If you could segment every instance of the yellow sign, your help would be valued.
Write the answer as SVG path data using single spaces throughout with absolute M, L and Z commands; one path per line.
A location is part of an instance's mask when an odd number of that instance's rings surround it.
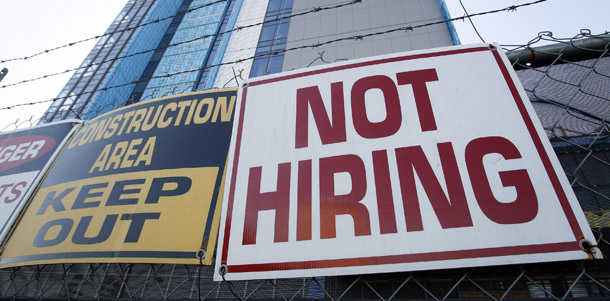
M 168 263 L 183 264 L 211 264 L 218 231 L 226 157 L 230 138 L 236 89 L 187 94 L 141 103 L 114 111 L 87 122 L 75 133 L 50 170 L 9 239 L 0 261 L 0 267 L 39 264 L 90 262 Z

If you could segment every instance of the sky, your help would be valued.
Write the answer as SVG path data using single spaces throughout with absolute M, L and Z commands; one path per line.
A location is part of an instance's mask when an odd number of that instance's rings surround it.
M 72 42 L 103 34 L 106 29 L 118 14 L 128 0 L 0 0 L 0 60 L 22 57 Z M 539 32 L 548 31 L 552 32 L 554 37 L 569 38 L 576 35 L 583 29 L 589 29 L 594 35 L 610 31 L 608 16 L 610 9 L 610 0 L 548 0 L 535 5 L 519 8 L 515 11 L 473 17 L 472 21 L 483 38 L 487 42 L 497 42 L 503 45 L 522 45 L 537 37 Z M 21 128 L 35 124 L 51 102 L 8 109 L 3 108 L 13 105 L 49 100 L 57 96 L 62 88 L 71 76 L 72 72 L 61 75 L 0 89 L 0 132 L 16 128 Z M 25 80 L 78 67 L 95 44 L 95 41 L 89 41 L 38 56 L 30 59 L 4 63 L 0 63 L 0 69 L 7 67 L 9 71 L 5 78 L 0 82 L 0 86 L 8 85 Z M 533 0 L 461 0 L 469 14 L 503 8 L 529 2 Z M 454 23 L 462 44 L 481 43 L 469 21 L 455 21 Z M 445 0 L 452 16 L 458 17 L 466 15 L 458 0 Z

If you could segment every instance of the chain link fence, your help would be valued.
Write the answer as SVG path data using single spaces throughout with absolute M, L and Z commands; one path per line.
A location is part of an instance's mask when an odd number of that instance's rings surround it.
M 412 299 L 423 300 L 478 299 L 509 300 L 516 299 L 542 299 L 553 300 L 578 299 L 595 300 L 610 299 L 610 260 L 563 262 L 445 270 L 348 276 L 248 281 L 216 282 L 212 280 L 214 266 L 141 264 L 66 264 L 17 267 L 0 270 L 0 297 L 19 299 L 46 299 L 59 298 L 92 299 L 280 299 L 284 300 L 317 299 L 339 300 L 344 299 Z M 568 39 L 556 38 L 549 32 L 542 33 L 525 45 L 504 47 L 550 139 L 591 226 L 600 248 L 604 254 L 610 254 L 610 135 L 609 131 L 610 105 L 610 35 L 593 35 L 584 30 L 576 36 Z M 45 121 L 31 117 L 17 120 L 0 129 L 4 131 L 29 127 Z M 105 112 L 125 104 L 116 101 L 99 112 Z

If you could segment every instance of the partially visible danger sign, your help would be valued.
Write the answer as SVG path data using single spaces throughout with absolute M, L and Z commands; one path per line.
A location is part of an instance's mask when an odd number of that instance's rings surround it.
M 215 279 L 237 280 L 263 278 L 300 277 L 389 272 L 594 258 L 602 258 L 599 249 L 580 246 L 594 245 L 594 239 L 573 192 L 527 97 L 503 53 L 486 45 L 473 45 L 390 55 L 335 64 L 251 80 L 240 92 L 229 164 Z
M 56 150 L 60 147 L 66 137 L 74 127 L 74 121 L 63 122 L 29 128 L 21 130 L 0 134 L 0 242 L 5 238 L 27 199 L 31 191 L 37 184 L 48 163 L 54 158 Z
M 204 263 L 209 265 L 214 252 L 220 213 L 221 189 L 232 125 L 233 112 L 236 100 L 236 89 L 227 89 L 207 92 L 191 93 L 144 102 L 113 111 L 84 123 L 69 140 L 37 192 L 10 240 L 0 262 L 4 266 L 29 264 L 87 262 L 115 262 L 199 264 L 198 255 L 205 254 Z

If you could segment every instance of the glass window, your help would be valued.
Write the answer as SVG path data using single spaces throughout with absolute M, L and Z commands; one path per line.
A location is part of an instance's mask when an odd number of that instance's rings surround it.
M 278 73 L 282 71 L 283 59 L 283 55 L 275 55 L 270 58 L 269 63 L 268 69 L 266 74 L 269 74 Z
M 289 19 L 280 21 L 274 21 L 267 23 L 263 26 L 257 47 L 256 54 L 257 57 L 253 63 L 250 75 L 252 77 L 281 72 L 284 57 L 282 52 L 285 48 L 289 27 Z M 293 0 L 270 0 L 265 18 L 266 21 L 274 20 L 279 16 L 289 15 L 292 10 Z M 279 53 L 274 55 L 273 52 Z
M 275 28 L 276 30 L 275 26 L 267 24 L 263 26 L 260 37 L 260 40 L 264 41 L 268 40 L 272 40 L 274 38 Z
M 267 12 L 273 12 L 279 10 L 281 5 L 282 0 L 270 0 L 268 6 Z
M 266 58 L 257 58 L 259 59 L 255 59 L 252 65 L 251 70 L 251 75 L 253 76 L 257 76 L 264 75 L 266 71 L 266 68 L 268 59 Z
M 276 38 L 287 38 L 289 28 L 289 24 L 288 22 L 284 22 L 280 24 L 279 29 L 277 33 Z

